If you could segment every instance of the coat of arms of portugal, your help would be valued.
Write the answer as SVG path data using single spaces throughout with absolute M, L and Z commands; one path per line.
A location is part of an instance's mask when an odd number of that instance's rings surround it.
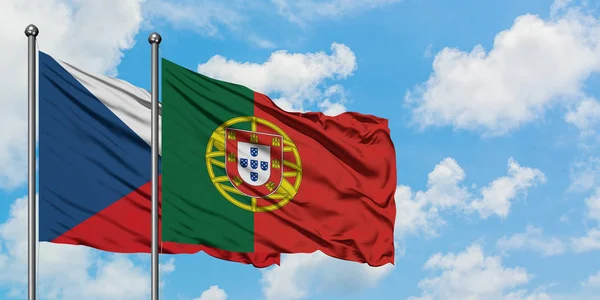
M 205 157 L 209 176 L 216 189 L 230 202 L 239 208 L 253 212 L 268 212 L 279 209 L 291 201 L 297 193 L 302 179 L 302 163 L 297 147 L 287 134 L 280 128 L 268 120 L 252 116 L 244 116 L 230 119 L 217 128 L 212 134 L 207 145 Z M 238 128 L 250 128 L 250 130 L 236 129 Z M 260 126 L 260 131 L 256 130 Z

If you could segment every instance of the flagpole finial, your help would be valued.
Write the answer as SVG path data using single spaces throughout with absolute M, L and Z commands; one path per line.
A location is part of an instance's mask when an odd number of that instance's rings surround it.
M 39 35 L 39 31 L 38 29 L 35 25 L 31 24 L 27 26 L 24 32 L 27 37 L 32 36 L 37 37 L 38 33 Z
M 162 40 L 161 35 L 155 32 L 151 34 L 150 35 L 148 39 L 148 40 L 150 44 L 160 44 L 160 43 Z

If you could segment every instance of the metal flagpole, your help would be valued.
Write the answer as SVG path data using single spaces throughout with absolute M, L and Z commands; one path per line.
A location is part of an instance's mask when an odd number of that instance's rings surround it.
M 151 139 L 152 179 L 151 194 L 152 232 L 151 267 L 152 271 L 151 296 L 152 300 L 159 300 L 159 274 L 158 237 L 158 149 L 158 138 L 159 136 L 158 127 L 158 55 L 159 45 L 162 39 L 158 33 L 153 33 L 149 36 L 148 40 L 151 45 L 151 97 L 152 101 L 151 106 Z
M 36 203 L 36 131 L 37 127 L 36 116 L 36 97 L 37 90 L 36 81 L 37 77 L 36 60 L 36 38 L 39 32 L 38 28 L 32 24 L 25 28 L 25 34 L 28 39 L 28 300 L 36 300 L 36 244 L 37 240 L 36 233 L 37 226 Z

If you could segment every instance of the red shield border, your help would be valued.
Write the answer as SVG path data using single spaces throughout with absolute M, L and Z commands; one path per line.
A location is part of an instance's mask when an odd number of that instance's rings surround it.
M 272 194 L 280 187 L 283 177 L 283 139 L 281 135 L 260 132 L 256 132 L 230 128 L 225 128 L 225 163 L 227 176 L 234 187 L 246 196 L 258 198 L 262 198 Z M 238 142 L 243 142 L 261 145 L 265 145 L 270 147 L 270 159 L 269 166 L 271 169 L 269 178 L 264 185 L 254 186 L 246 183 L 239 174 L 238 167 Z

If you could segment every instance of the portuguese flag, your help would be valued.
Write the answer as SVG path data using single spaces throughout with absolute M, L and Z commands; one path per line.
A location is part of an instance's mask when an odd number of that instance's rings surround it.
M 332 257 L 379 266 L 394 262 L 394 238 L 396 171 L 395 152 L 386 119 L 355 113 L 346 113 L 333 117 L 317 113 L 291 113 L 278 108 L 268 97 L 243 86 L 214 79 L 182 67 L 162 58 L 162 241 L 204 245 L 235 252 L 278 253 L 309 253 L 319 250 Z

